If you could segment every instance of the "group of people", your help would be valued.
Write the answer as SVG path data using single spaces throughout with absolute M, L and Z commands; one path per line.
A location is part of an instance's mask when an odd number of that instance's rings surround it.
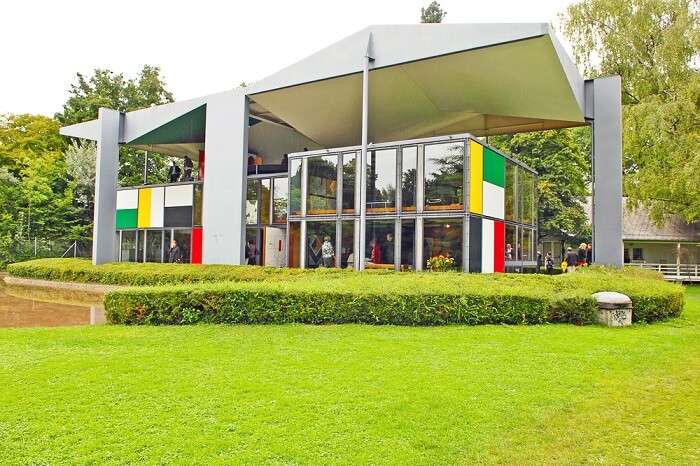
M 581 243 L 577 251 L 575 251 L 570 247 L 568 247 L 564 260 L 562 263 L 562 269 L 566 268 L 566 272 L 570 273 L 575 271 L 577 267 L 587 266 L 592 263 L 592 243 Z
M 186 155 L 183 162 L 183 169 L 181 169 L 174 159 L 171 159 L 170 165 L 168 171 L 168 178 L 170 183 L 184 182 L 188 182 L 193 181 L 192 173 L 193 171 L 193 161 Z

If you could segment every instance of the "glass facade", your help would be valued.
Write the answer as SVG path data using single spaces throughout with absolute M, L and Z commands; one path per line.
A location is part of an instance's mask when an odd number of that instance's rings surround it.
M 325 267 L 330 268 L 336 266 L 336 221 L 310 221 L 306 223 L 306 243 L 305 268 L 314 268 Z
M 395 222 L 392 218 L 388 220 L 367 220 L 365 244 L 365 249 L 367 257 L 367 264 L 379 268 L 394 268 L 395 260 Z
M 302 201 L 302 171 L 303 165 L 301 159 L 292 159 L 289 164 L 289 210 L 292 215 L 301 215 Z
M 283 178 L 277 178 L 273 179 L 273 192 L 272 223 L 277 224 L 286 224 L 287 219 L 288 193 L 288 187 L 289 185 L 287 177 Z
M 337 205 L 338 188 L 337 177 L 337 155 L 309 157 L 307 160 L 307 184 L 306 207 L 307 215 L 327 215 L 336 213 Z
M 416 212 L 417 179 L 418 152 L 417 147 L 405 147 L 402 149 L 401 170 L 401 201 L 402 211 L 407 212 Z
M 424 169 L 425 177 L 424 188 L 425 210 L 441 211 L 450 210 L 464 210 L 464 169 L 465 141 L 446 143 L 425 145 L 424 150 Z
M 463 227 L 464 219 L 460 217 L 442 219 L 436 218 L 428 218 L 424 219 L 423 237 L 423 254 L 422 263 L 424 264 L 431 258 L 439 256 L 445 256 L 454 258 L 456 270 L 462 270 L 463 250 Z
M 342 178 L 343 182 L 342 193 L 342 214 L 351 214 L 355 213 L 355 185 L 357 165 L 357 152 L 350 152 L 342 155 Z
M 396 209 L 396 149 L 388 149 L 386 150 L 371 151 L 367 155 L 367 172 L 366 176 L 367 184 L 366 196 L 367 202 L 367 214 L 374 214 L 380 213 L 382 214 L 394 212 Z

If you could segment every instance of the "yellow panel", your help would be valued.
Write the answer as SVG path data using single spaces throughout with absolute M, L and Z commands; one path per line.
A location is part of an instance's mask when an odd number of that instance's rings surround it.
M 150 226 L 151 216 L 151 188 L 145 188 L 139 189 L 138 202 L 138 219 L 137 223 L 139 228 L 146 228 Z
M 483 214 L 483 146 L 475 141 L 470 140 L 470 165 L 469 169 L 470 177 L 470 212 L 479 214 Z

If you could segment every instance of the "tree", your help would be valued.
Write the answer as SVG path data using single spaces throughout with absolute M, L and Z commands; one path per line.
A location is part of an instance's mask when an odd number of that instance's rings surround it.
M 74 201 L 77 211 L 78 223 L 84 227 L 83 236 L 88 237 L 93 219 L 95 174 L 96 168 L 96 143 L 92 141 L 81 141 L 73 140 L 64 154 L 67 173 L 70 178 L 70 185 L 74 194 Z
M 572 44 L 575 58 L 590 77 L 618 74 L 622 77 L 623 125 L 623 157 L 625 180 L 625 193 L 633 205 L 644 204 L 650 211 L 653 219 L 659 224 L 670 214 L 680 214 L 688 223 L 700 219 L 700 150 L 700 73 L 698 66 L 700 55 L 700 30 L 699 21 L 700 1 L 692 0 L 584 0 L 568 7 L 562 18 L 563 32 Z
M 159 67 L 145 65 L 135 79 L 126 79 L 122 73 L 115 73 L 109 70 L 96 69 L 92 76 L 86 78 L 83 74 L 77 73 L 77 82 L 71 85 L 70 96 L 64 105 L 62 113 L 56 113 L 56 119 L 64 125 L 68 125 L 96 119 L 100 106 L 126 112 L 175 101 L 172 93 L 167 90 Z M 143 152 L 123 146 L 120 150 L 120 184 L 124 186 L 140 184 L 143 179 Z M 165 158 L 156 157 L 150 162 L 154 165 L 154 172 L 161 173 L 166 162 Z
M 427 8 L 421 8 L 421 23 L 441 23 L 446 16 L 447 12 L 441 8 L 440 4 L 436 1 L 432 1 Z
M 555 130 L 493 137 L 488 140 L 491 144 L 518 159 L 538 172 L 539 226 L 540 235 L 548 235 L 564 236 L 574 240 L 588 240 L 590 236 L 590 225 L 583 207 L 590 182 L 590 165 L 588 156 L 590 148 L 590 128 L 576 128 L 575 129 Z

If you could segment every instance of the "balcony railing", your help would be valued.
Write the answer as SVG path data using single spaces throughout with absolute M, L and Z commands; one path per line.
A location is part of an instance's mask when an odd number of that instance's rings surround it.
M 700 282 L 700 264 L 666 264 L 646 263 L 642 262 L 638 263 L 633 262 L 625 265 L 632 266 L 648 270 L 653 270 L 659 272 L 667 280 L 673 281 L 694 282 Z

